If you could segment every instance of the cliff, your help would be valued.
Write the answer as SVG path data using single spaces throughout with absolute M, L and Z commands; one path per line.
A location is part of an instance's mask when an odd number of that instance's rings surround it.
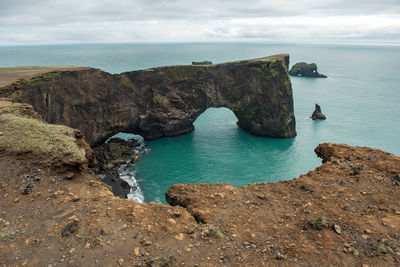
M 210 107 L 226 107 L 232 110 L 238 119 L 239 126 L 255 135 L 286 138 L 296 136 L 291 83 L 287 71 L 289 59 L 288 55 L 278 55 L 271 57 L 212 65 L 195 65 L 162 67 L 113 75 L 97 69 L 85 68 L 81 69 L 56 71 L 18 82 L 0 89 L 0 96 L 11 98 L 15 101 L 31 104 L 38 113 L 49 123 L 66 125 L 81 130 L 87 142 L 91 145 L 99 144 L 111 136 L 119 132 L 139 134 L 148 140 L 167 136 L 173 136 L 189 132 L 194 129 L 193 123 L 200 114 Z

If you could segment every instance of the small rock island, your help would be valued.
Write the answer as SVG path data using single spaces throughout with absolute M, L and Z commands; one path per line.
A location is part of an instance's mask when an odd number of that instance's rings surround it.
M 327 76 L 323 74 L 318 73 L 317 69 L 317 65 L 314 63 L 309 64 L 305 62 L 300 62 L 293 65 L 289 72 L 289 75 L 294 76 L 298 76 L 302 77 L 302 76 L 306 77 L 325 78 L 327 78 Z
M 210 65 L 214 64 L 210 61 L 206 60 L 205 61 L 195 62 L 196 61 L 192 62 L 192 65 Z
M 326 118 L 326 117 L 321 111 L 321 107 L 317 104 L 315 104 L 315 109 L 310 118 L 313 120 L 325 120 Z

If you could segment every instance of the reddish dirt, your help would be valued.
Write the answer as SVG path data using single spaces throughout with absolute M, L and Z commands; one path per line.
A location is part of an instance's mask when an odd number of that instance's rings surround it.
M 400 183 L 400 158 L 380 150 L 342 145 L 322 144 L 316 150 L 325 162 L 315 170 L 296 179 L 274 183 L 255 184 L 237 188 L 227 184 L 182 184 L 173 186 L 165 193 L 172 206 L 156 203 L 137 204 L 129 200 L 114 197 L 108 187 L 95 177 L 87 170 L 78 174 L 72 179 L 23 156 L 0 155 L 0 251 L 0 265 L 13 266 L 219 266 L 398 266 L 400 259 Z M 22 193 L 30 182 L 32 190 L 27 194 Z

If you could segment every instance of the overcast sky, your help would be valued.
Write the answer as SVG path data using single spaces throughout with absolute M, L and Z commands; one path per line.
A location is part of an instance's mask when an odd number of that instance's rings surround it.
M 65 43 L 127 43 L 150 42 L 187 42 L 246 41 L 303 42 L 377 42 L 400 43 L 400 0 L 252 0 L 230 0 L 224 1 L 200 0 L 0 0 L 0 45 L 56 44 Z

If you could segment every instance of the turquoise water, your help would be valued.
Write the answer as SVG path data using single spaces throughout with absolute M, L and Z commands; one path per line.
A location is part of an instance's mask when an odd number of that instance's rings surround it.
M 260 44 L 154 44 L 150 45 L 99 45 L 32 47 L 0 47 L 0 65 L 5 66 L 32 65 L 76 65 L 97 67 L 113 73 L 164 65 L 189 64 L 193 61 L 208 60 L 220 62 L 259 57 L 280 53 L 290 53 L 292 64 L 300 61 L 315 62 L 319 65 L 319 72 L 328 75 L 328 79 L 320 79 L 292 77 L 298 137 L 290 139 L 282 139 L 255 137 L 237 127 L 235 115 L 228 109 L 208 109 L 195 122 L 195 131 L 183 136 L 146 142 L 151 150 L 132 170 L 144 194 L 146 201 L 164 201 L 164 193 L 170 185 L 178 183 L 202 183 L 227 182 L 238 186 L 251 183 L 270 182 L 296 177 L 313 169 L 321 163 L 312 150 L 323 141 L 380 148 L 400 156 L 400 142 L 398 136 L 400 129 L 400 69 L 397 64 L 400 59 L 400 46 L 314 45 Z M 321 104 L 322 111 L 327 117 L 326 121 L 312 121 L 309 117 L 313 110 L 315 103 Z

